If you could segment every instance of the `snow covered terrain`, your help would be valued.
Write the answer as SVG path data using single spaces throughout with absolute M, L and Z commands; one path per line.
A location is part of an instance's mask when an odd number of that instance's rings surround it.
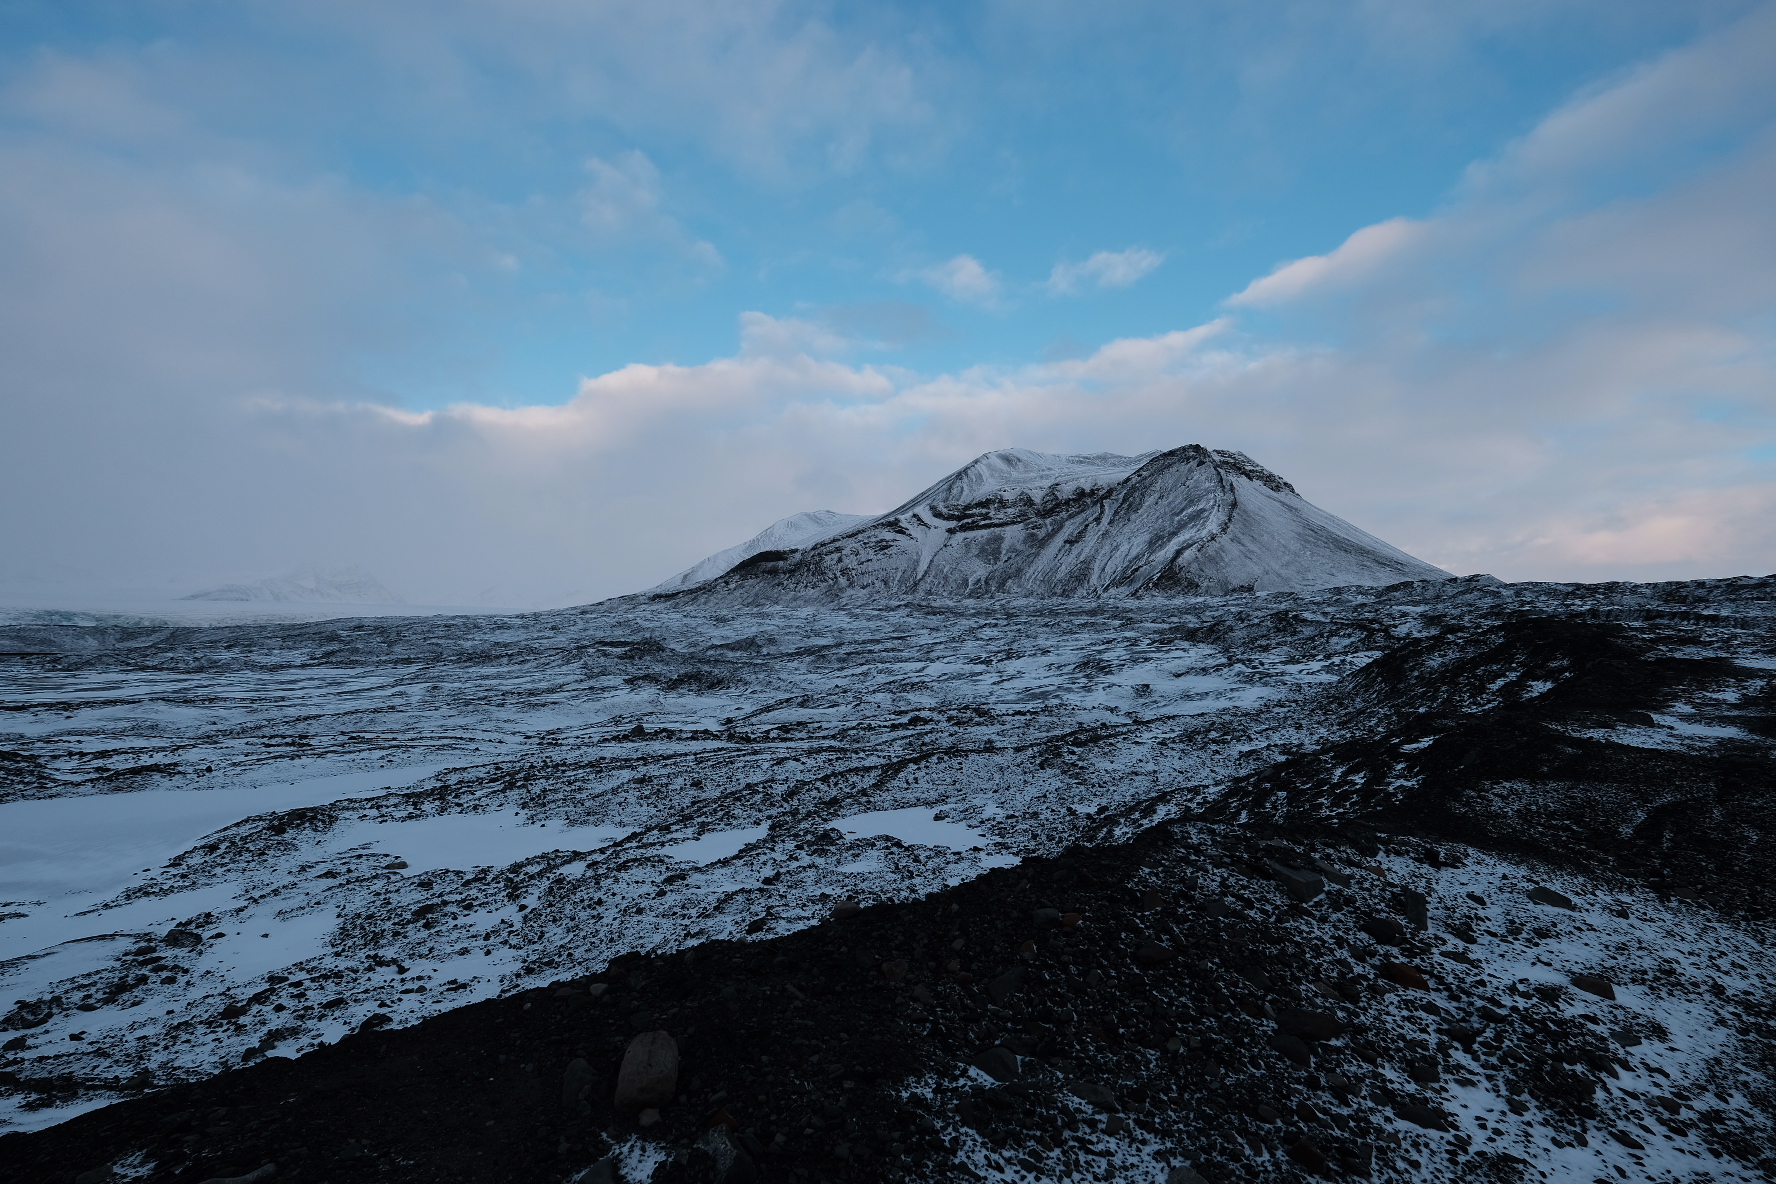
M 1555 992 L 1536 1005 L 1638 1038 L 1634 1088 L 1714 1095 L 1739 1118 L 1770 1099 L 1766 1003 L 1771 989 L 1769 832 L 1776 579 L 1649 585 L 1505 585 L 1480 577 L 1282 594 L 1166 599 L 913 601 L 869 607 L 754 607 L 639 598 L 530 616 L 369 619 L 257 627 L 0 629 L 5 666 L 0 955 L 9 1123 L 35 1128 L 145 1086 L 335 1041 L 377 1012 L 400 1024 L 476 999 L 599 969 L 617 954 L 792 932 L 816 922 L 841 898 L 904 899 L 1079 842 L 1108 843 L 1170 818 L 1234 827 L 1342 819 L 1421 836 L 1323 872 L 1426 892 L 1436 927 L 1419 941 L 1478 997 L 1513 997 L 1582 973 L 1615 982 L 1615 1004 Z M 1600 1168 L 1632 1149 L 1547 1135 L 1478 1066 L 1438 1087 L 1488 1120 L 1486 1136 L 1557 1177 Z M 1757 1155 L 1681 1121 L 1656 1134 L 1660 1168 L 1753 1180 Z M 1370 1016 L 1402 1041 L 1428 1039 L 1410 1008 Z M 1522 896 L 1528 885 L 1550 886 L 1582 905 L 1553 911 Z
M 649 590 L 654 593 L 688 588 L 724 574 L 742 561 L 764 551 L 797 549 L 809 546 L 857 525 L 871 520 L 871 516 L 846 514 L 828 510 L 802 512 L 779 520 L 751 539 L 710 556 Z
M 1441 578 L 1449 576 L 1303 500 L 1288 483 L 1240 453 L 1190 446 L 1133 457 L 1104 454 L 1058 456 L 1014 448 L 984 455 L 888 513 L 815 541 L 754 548 L 750 556 L 688 593 L 713 604 L 781 604 L 796 600 L 870 601 L 886 596 L 1047 597 L 1219 594 L 1241 591 L 1287 591 Z M 726 552 L 691 570 L 725 563 Z
M 228 584 L 189 595 L 186 599 L 195 600 L 262 602 L 345 602 L 363 604 L 401 604 L 404 600 L 384 586 L 371 574 L 359 567 L 347 566 L 323 569 L 309 567 L 247 583 Z

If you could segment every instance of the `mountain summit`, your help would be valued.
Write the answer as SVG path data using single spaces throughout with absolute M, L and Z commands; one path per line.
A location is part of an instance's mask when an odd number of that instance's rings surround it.
M 1451 577 L 1302 499 L 1289 483 L 1239 452 L 1189 446 L 1131 457 L 1112 454 L 1056 455 L 1011 448 L 981 456 L 895 509 L 804 545 L 757 550 L 719 575 L 666 592 L 748 603 L 906 595 L 945 597 L 1062 597 L 1216 595 L 1250 591 L 1293 591 Z M 690 571 L 711 571 L 713 557 Z

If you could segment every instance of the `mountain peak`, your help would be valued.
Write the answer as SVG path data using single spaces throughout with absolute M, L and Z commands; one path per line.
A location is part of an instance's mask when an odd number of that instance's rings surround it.
M 1417 559 L 1302 499 L 1290 483 L 1242 452 L 1191 445 L 1133 456 L 1113 454 L 1046 454 L 1016 447 L 983 454 L 886 514 L 845 524 L 816 539 L 742 544 L 751 550 L 696 587 L 698 596 L 750 603 L 836 599 L 849 601 L 916 596 L 973 598 L 987 596 L 1066 597 L 1217 595 L 1450 578 L 1448 573 Z

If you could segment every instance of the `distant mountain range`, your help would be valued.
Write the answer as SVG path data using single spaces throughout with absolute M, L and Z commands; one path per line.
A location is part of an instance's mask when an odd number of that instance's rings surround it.
M 649 591 L 656 595 L 685 595 L 747 603 L 916 595 L 944 597 L 1066 597 L 1216 595 L 1252 591 L 1293 591 L 1450 578 L 1450 573 L 1405 553 L 1301 498 L 1289 483 L 1240 452 L 1188 446 L 1131 457 L 1112 454 L 1054 455 L 1013 448 L 985 454 L 886 514 L 871 518 L 820 511 L 786 518 L 747 542 L 714 555 Z
M 365 604 L 400 604 L 406 602 L 364 569 L 353 565 L 326 569 L 304 568 L 284 575 L 242 584 L 228 584 L 182 597 L 187 600 L 243 602 L 339 602 Z

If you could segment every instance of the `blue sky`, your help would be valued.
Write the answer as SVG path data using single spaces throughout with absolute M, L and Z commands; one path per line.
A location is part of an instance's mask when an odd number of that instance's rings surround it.
M 453 2 L 417 4 L 5 3 L 0 38 L 0 274 L 12 311 L 3 407 L 38 446 L 17 490 L 64 508 L 11 538 L 22 566 L 193 579 L 311 560 L 364 562 L 422 598 L 546 599 L 627 591 L 798 509 L 872 510 L 988 446 L 1135 451 L 1196 441 L 1248 449 L 1330 508 L 1446 567 L 1526 578 L 1652 577 L 1776 569 L 1763 519 L 1772 487 L 1770 224 L 1772 6 L 1753 2 L 886 4 Z M 103 562 L 67 543 L 82 531 L 106 538 Z

